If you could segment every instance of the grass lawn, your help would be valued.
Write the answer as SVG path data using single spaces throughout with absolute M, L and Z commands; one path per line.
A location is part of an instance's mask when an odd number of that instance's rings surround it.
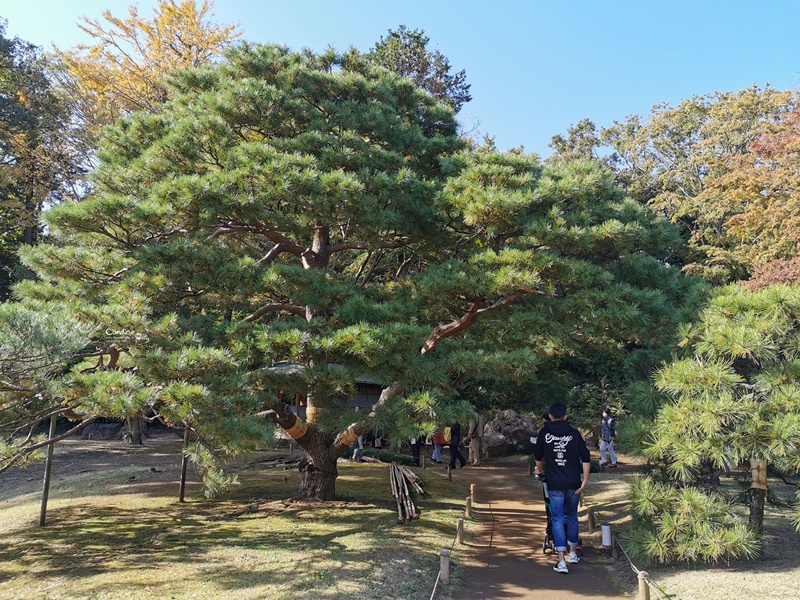
M 768 504 L 765 512 L 763 553 L 755 560 L 707 565 L 703 564 L 649 565 L 638 559 L 633 559 L 637 568 L 647 571 L 651 577 L 666 593 L 665 598 L 672 600 L 713 600 L 756 598 L 767 598 L 771 600 L 798 600 L 800 596 L 800 534 L 795 531 L 788 517 L 787 506 Z M 631 473 L 620 470 L 593 475 L 586 496 L 586 502 L 596 510 L 599 522 L 610 522 L 615 532 L 624 532 L 631 524 L 631 515 L 628 500 L 628 479 Z M 623 554 L 616 560 L 609 555 L 606 562 L 623 589 L 628 589 L 635 598 L 636 576 Z M 773 496 L 785 502 L 793 500 L 794 488 L 770 478 L 769 483 Z M 730 478 L 723 478 L 721 487 L 726 496 L 735 497 L 743 488 Z M 741 502 L 733 505 L 746 519 L 748 507 Z M 622 461 L 628 466 L 635 461 L 622 457 Z
M 403 525 L 397 524 L 397 511 L 388 483 L 388 464 L 340 463 L 336 502 L 326 503 L 289 501 L 299 488 L 298 470 L 263 462 L 264 452 L 234 465 L 241 483 L 222 498 L 205 500 L 194 473 L 183 505 L 177 501 L 181 441 L 172 439 L 140 448 L 127 447 L 121 442 L 66 441 L 57 447 L 46 528 L 38 527 L 42 467 L 0 475 L 0 598 L 191 599 L 231 598 L 244 599 L 341 599 L 359 597 L 402 599 L 430 598 L 439 567 L 438 549 L 453 545 L 456 519 L 463 514 L 465 490 L 438 474 L 416 468 L 428 495 L 416 499 L 422 518 Z M 466 547 L 455 548 L 451 585 L 438 587 L 436 598 L 458 598 L 459 554 L 466 559 Z

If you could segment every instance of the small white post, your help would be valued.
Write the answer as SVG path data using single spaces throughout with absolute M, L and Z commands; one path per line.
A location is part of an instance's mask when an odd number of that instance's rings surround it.
M 638 571 L 638 578 L 639 600 L 650 600 L 649 585 L 647 581 L 649 574 L 643 571 Z
M 463 544 L 464 530 L 464 518 L 457 518 L 457 541 L 459 544 Z
M 613 543 L 612 536 L 611 524 L 607 523 L 603 523 L 601 526 L 601 543 L 604 548 L 612 548 Z
M 471 499 L 470 497 L 466 497 L 465 516 L 467 517 L 471 517 L 472 515 L 472 506 Z
M 450 569 L 449 558 L 451 553 L 449 549 L 442 548 L 440 552 L 440 578 L 441 582 L 445 584 L 449 584 Z
M 475 503 L 476 489 L 476 488 L 475 484 L 470 484 L 470 498 L 472 503 Z

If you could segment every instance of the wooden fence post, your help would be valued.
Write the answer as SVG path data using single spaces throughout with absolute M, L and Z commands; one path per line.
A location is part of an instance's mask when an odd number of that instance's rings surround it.
M 450 568 L 449 562 L 449 558 L 451 553 L 449 549 L 442 548 L 440 552 L 440 580 L 445 584 L 449 584 Z
M 459 544 L 463 544 L 464 530 L 464 518 L 457 518 L 457 541 Z
M 639 600 L 650 600 L 650 596 L 649 585 L 647 580 L 649 576 L 648 572 L 640 571 L 638 573 Z

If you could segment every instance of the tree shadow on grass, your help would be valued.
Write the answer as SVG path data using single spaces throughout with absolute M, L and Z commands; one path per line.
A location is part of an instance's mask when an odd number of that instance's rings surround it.
M 72 504 L 49 511 L 47 528 L 17 530 L 9 538 L 0 540 L 0 564 L 15 566 L 0 569 L 0 581 L 22 572 L 39 579 L 73 581 L 105 575 L 91 588 L 93 594 L 129 591 L 139 585 L 135 573 L 159 569 L 168 575 L 171 564 L 193 565 L 192 572 L 213 589 L 233 591 L 269 587 L 283 590 L 281 597 L 300 597 L 306 593 L 321 598 L 351 597 L 355 593 L 398 586 L 397 577 L 389 574 L 393 570 L 415 574 L 399 587 L 433 584 L 439 565 L 429 546 L 420 540 L 448 534 L 442 521 L 396 526 L 394 506 L 383 492 L 372 505 L 363 503 L 384 483 L 385 472 L 376 471 L 342 486 L 342 500 L 330 503 L 294 502 L 281 499 L 293 482 L 290 478 L 279 478 L 283 485 L 264 494 L 264 478 L 254 474 L 246 478 L 245 484 L 221 500 L 162 505 L 154 508 L 82 505 L 74 498 Z M 458 510 L 456 501 L 430 498 L 419 500 L 426 512 Z M 347 594 L 334 585 L 345 575 L 349 585 Z M 242 565 L 226 558 L 232 553 L 244 556 Z M 108 583 L 108 575 L 117 576 L 125 583 Z

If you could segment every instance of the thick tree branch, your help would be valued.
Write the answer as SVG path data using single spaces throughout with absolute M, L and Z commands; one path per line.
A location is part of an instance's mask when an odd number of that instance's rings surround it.
M 277 258 L 277 256 L 284 252 L 291 252 L 292 254 L 299 255 L 295 248 L 290 247 L 282 243 L 278 243 L 271 248 L 267 254 L 258 261 L 258 264 L 269 264 Z
M 405 238 L 396 241 L 379 243 L 365 242 L 345 242 L 331 245 L 328 249 L 331 254 L 347 250 L 356 249 L 366 250 L 379 249 L 392 249 L 404 247 L 411 243 L 410 239 Z
M 332 452 L 339 456 L 361 435 L 368 429 L 368 425 L 374 420 L 380 410 L 392 397 L 398 396 L 403 392 L 400 386 L 396 381 L 388 387 L 382 390 L 379 400 L 374 404 L 369 414 L 363 419 L 352 424 L 346 429 L 338 434 L 333 443 Z
M 214 226 L 215 230 L 212 234 L 208 236 L 207 240 L 211 240 L 223 234 L 236 233 L 255 233 L 266 237 L 276 243 L 285 245 L 284 251 L 288 251 L 293 253 L 299 255 L 306 249 L 287 237 L 269 228 L 259 225 L 252 225 L 241 223 L 231 222 Z
M 264 315 L 271 312 L 286 311 L 306 318 L 306 309 L 304 306 L 276 303 L 271 303 L 261 307 L 247 317 L 243 319 L 243 322 L 252 322 L 257 320 Z
M 470 327 L 476 320 L 480 314 L 503 307 L 512 303 L 518 299 L 522 294 L 514 294 L 498 301 L 487 307 L 482 307 L 478 302 L 473 302 L 463 316 L 451 322 L 437 326 L 429 336 L 421 350 L 421 354 L 426 354 L 433 351 L 442 340 L 453 336 Z

